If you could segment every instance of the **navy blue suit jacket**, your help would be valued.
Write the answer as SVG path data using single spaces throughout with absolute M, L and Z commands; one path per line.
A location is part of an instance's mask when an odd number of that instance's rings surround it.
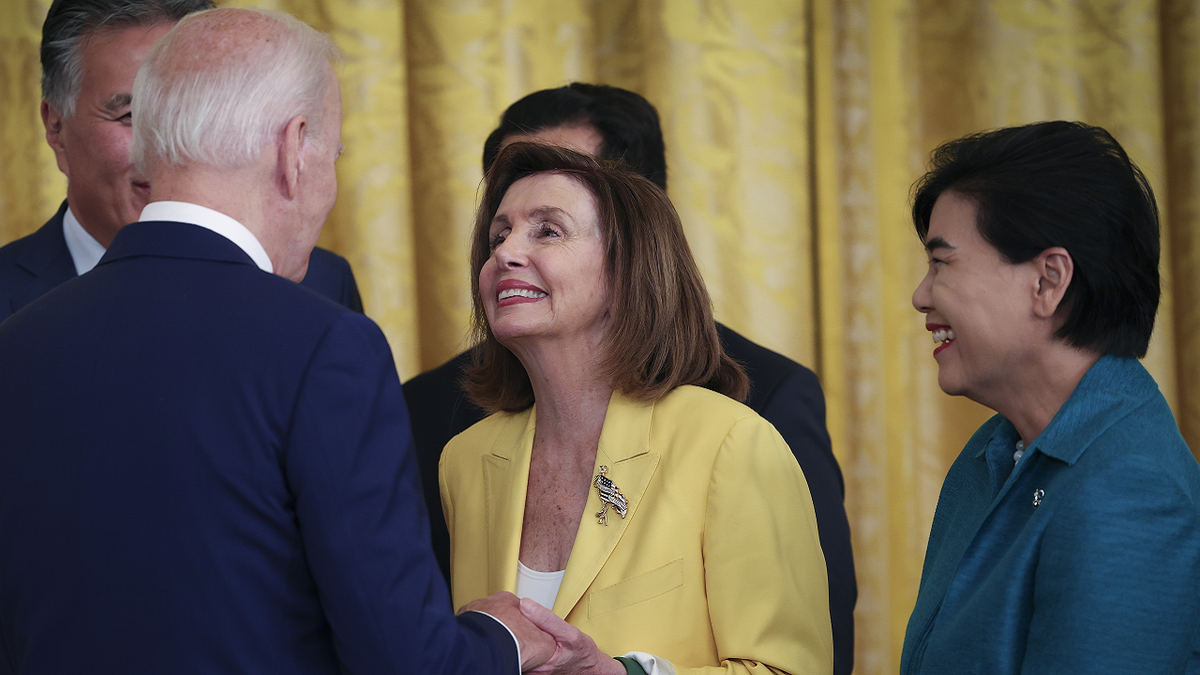
M 0 248 L 0 322 L 46 292 L 77 275 L 62 229 L 67 205 L 64 201 L 55 215 L 37 231 Z M 316 248 L 311 255 L 308 272 L 302 284 L 322 295 L 359 313 L 363 311 L 361 299 L 349 263 L 343 258 L 327 250 Z
M 844 485 L 825 424 L 824 396 L 817 377 L 811 370 L 718 324 L 718 331 L 728 354 L 743 365 L 752 385 L 746 404 L 774 425 L 787 442 L 805 474 L 813 500 L 821 543 L 828 570 L 831 620 L 833 630 L 835 675 L 849 674 L 853 666 L 854 610 L 857 593 L 848 521 L 844 506 Z M 417 376 L 402 385 L 409 408 L 436 554 L 444 574 L 449 577 L 449 534 L 442 514 L 438 478 L 438 465 L 441 451 L 449 440 L 486 416 L 472 403 L 459 385 L 464 367 L 470 362 L 470 352 L 464 352 L 442 366 Z
M 208 230 L 184 223 L 148 222 L 123 227 L 96 269 L 53 289 L 0 324 L 0 661 L 0 673 L 178 674 L 201 673 L 375 674 L 394 673 L 518 673 L 516 645 L 503 625 L 477 612 L 453 617 L 445 585 L 432 554 L 405 404 L 388 344 L 375 323 L 281 277 L 264 273 L 235 244 Z

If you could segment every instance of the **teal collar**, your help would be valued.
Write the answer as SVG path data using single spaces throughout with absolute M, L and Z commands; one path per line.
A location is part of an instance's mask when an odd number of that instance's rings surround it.
M 1096 438 L 1118 421 L 1143 404 L 1158 392 L 1157 384 L 1139 361 L 1112 356 L 1103 356 L 1091 367 L 1068 399 L 1058 411 L 1044 430 L 1026 449 L 1027 454 L 1036 451 L 1064 462 L 1072 466 Z M 1007 452 L 1010 461 L 1018 436 L 1014 426 L 1002 417 L 991 433 L 991 438 L 979 448 L 976 457 L 980 457 L 991 448 L 999 448 L 991 452 Z

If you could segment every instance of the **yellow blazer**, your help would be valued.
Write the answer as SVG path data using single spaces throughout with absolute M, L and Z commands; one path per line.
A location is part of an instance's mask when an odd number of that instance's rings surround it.
M 832 645 L 826 572 L 808 487 L 798 464 L 774 427 L 744 405 L 705 389 L 683 385 L 655 403 L 641 403 L 617 393 L 611 397 L 599 443 L 596 466 L 607 465 L 607 474 L 629 502 L 625 519 L 610 509 L 607 526 L 597 523 L 602 502 L 592 488 L 553 611 L 593 638 L 604 653 L 647 652 L 671 661 L 678 674 L 706 667 L 723 667 L 726 673 L 829 674 L 832 670 Z M 497 591 L 514 591 L 537 406 L 521 413 L 492 415 L 451 440 L 441 458 L 439 482 L 450 536 L 453 599 L 456 607 Z

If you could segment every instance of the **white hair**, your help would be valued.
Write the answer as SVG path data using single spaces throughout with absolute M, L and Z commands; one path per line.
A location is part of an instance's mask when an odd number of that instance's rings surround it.
M 132 93 L 133 140 L 130 152 L 132 161 L 144 175 L 152 165 L 178 166 L 193 164 L 231 170 L 249 165 L 276 142 L 288 122 L 298 114 L 308 117 L 309 138 L 315 138 L 323 122 L 325 98 L 333 79 L 329 66 L 338 59 L 338 51 L 329 37 L 285 13 L 266 10 L 214 10 L 187 16 L 155 44 L 137 74 Z M 226 53 L 219 47 L 201 54 L 187 33 L 191 25 L 212 12 L 252 11 L 276 22 L 278 30 Z

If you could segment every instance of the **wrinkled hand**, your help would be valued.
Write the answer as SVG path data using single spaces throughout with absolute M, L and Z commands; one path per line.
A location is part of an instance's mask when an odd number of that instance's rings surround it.
M 552 636 L 539 629 L 524 616 L 520 608 L 518 598 L 510 592 L 500 592 L 490 596 L 473 601 L 459 609 L 459 613 L 467 611 L 480 611 L 488 614 L 504 623 L 515 635 L 520 645 L 522 661 L 521 667 L 524 672 L 542 665 L 556 652 L 556 643 Z
M 601 653 L 592 638 L 564 621 L 548 609 L 529 599 L 523 599 L 519 601 L 520 611 L 538 628 L 552 636 L 556 645 L 554 653 L 543 663 L 534 669 L 526 672 L 530 675 L 625 675 L 624 666 L 609 655 Z

